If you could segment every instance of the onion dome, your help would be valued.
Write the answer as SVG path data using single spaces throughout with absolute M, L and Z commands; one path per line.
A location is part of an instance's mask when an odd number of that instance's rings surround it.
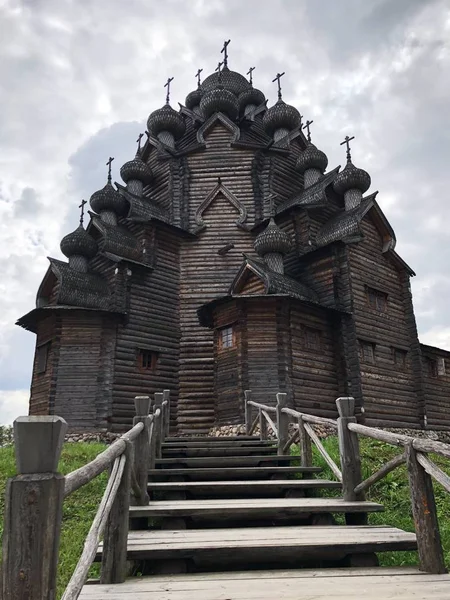
M 211 89 L 204 94 L 200 103 L 200 108 L 205 118 L 208 118 L 216 112 L 222 112 L 224 113 L 233 120 L 237 118 L 239 110 L 238 100 L 235 95 L 228 90 L 222 85 L 218 84 L 214 89 Z
M 302 173 L 309 169 L 316 169 L 323 173 L 328 165 L 328 159 L 324 152 L 320 151 L 314 144 L 310 143 L 298 158 L 296 165 L 297 169 Z
M 244 112 L 246 105 L 252 105 L 259 106 L 266 101 L 263 92 L 251 86 L 249 89 L 240 93 L 238 99 L 239 105 L 241 112 Z
M 291 131 L 301 125 L 301 117 L 299 111 L 294 107 L 285 103 L 282 99 L 279 99 L 276 104 L 266 111 L 263 118 L 263 126 L 266 132 L 269 136 L 273 136 L 274 132 L 278 129 L 286 129 Z
M 346 166 L 336 177 L 333 184 L 334 190 L 339 194 L 344 195 L 346 191 L 353 189 L 357 189 L 364 193 L 369 189 L 371 182 L 370 175 L 365 171 L 354 166 L 352 162 L 348 161 Z
M 128 210 L 128 205 L 126 200 L 115 190 L 110 181 L 108 181 L 106 185 L 100 190 L 94 192 L 90 199 L 90 204 L 93 210 L 98 214 L 105 210 L 114 212 L 116 215 L 121 216 L 126 214 Z
M 62 238 L 60 245 L 60 248 L 63 254 L 68 258 L 72 256 L 82 256 L 88 259 L 93 258 L 96 254 L 98 249 L 97 242 L 89 235 L 81 224 L 80 224 L 76 230 Z
M 266 229 L 256 237 L 254 244 L 254 248 L 259 255 L 263 256 L 270 253 L 278 253 L 283 255 L 288 253 L 292 247 L 292 241 L 289 235 L 279 228 L 272 217 Z
M 120 170 L 120 175 L 123 181 L 126 183 L 131 180 L 135 180 L 140 181 L 145 185 L 151 183 L 153 176 L 152 172 L 150 168 L 142 159 L 138 152 L 134 159 L 125 163 Z
M 156 137 L 163 131 L 169 131 L 174 137 L 176 141 L 184 135 L 186 126 L 182 116 L 172 108 L 169 104 L 165 104 L 162 108 L 158 109 L 150 114 L 147 123 L 147 129 L 152 136 Z
M 206 92 L 215 89 L 221 82 L 225 89 L 231 92 L 237 96 L 244 91 L 249 89 L 250 85 L 246 78 L 242 75 L 234 71 L 232 71 L 225 65 L 221 71 L 221 81 L 219 81 L 219 74 L 216 72 L 208 76 L 201 85 L 202 92 Z
M 185 101 L 185 105 L 188 109 L 193 110 L 197 105 L 198 107 L 203 96 L 203 92 L 202 92 L 200 87 L 197 88 L 197 89 L 189 93 L 186 97 Z

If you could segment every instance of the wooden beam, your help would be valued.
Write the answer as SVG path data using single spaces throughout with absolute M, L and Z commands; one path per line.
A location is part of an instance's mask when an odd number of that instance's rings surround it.
M 339 414 L 338 423 L 338 429 L 339 447 L 342 473 L 343 495 L 344 499 L 350 501 L 365 499 L 362 493 L 355 493 L 356 486 L 362 482 L 361 464 L 358 435 L 349 428 L 357 423 L 354 415 L 355 401 L 352 397 L 337 398 L 336 402 Z
M 366 490 L 378 481 L 385 477 L 389 473 L 398 467 L 406 462 L 406 457 L 405 453 L 403 453 L 395 457 L 382 466 L 377 472 L 370 476 L 358 485 L 355 488 L 355 494 L 359 494 Z
M 286 455 L 287 451 L 284 449 L 289 438 L 289 416 L 283 412 L 283 408 L 285 408 L 287 404 L 287 393 L 277 393 L 277 405 L 276 409 L 277 421 L 278 452 L 279 455 Z

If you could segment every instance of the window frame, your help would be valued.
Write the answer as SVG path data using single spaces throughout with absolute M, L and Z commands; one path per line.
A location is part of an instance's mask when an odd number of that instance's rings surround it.
M 359 340 L 359 355 L 360 361 L 364 364 L 376 364 L 376 343 L 365 340 Z M 368 359 L 366 354 L 365 349 L 370 349 L 371 349 L 370 353 L 370 357 Z
M 322 348 L 322 330 L 314 327 L 304 326 L 303 329 L 303 341 L 304 349 L 309 351 L 316 352 L 320 352 Z
M 50 349 L 51 342 L 47 341 L 36 346 L 36 374 L 39 375 L 46 373 L 48 365 L 48 361 Z M 44 362 L 43 367 L 41 362 Z M 43 352 L 45 351 L 45 357 Z M 42 360 L 42 355 L 44 357 Z
M 218 332 L 218 347 L 219 351 L 225 351 L 230 350 L 236 347 L 236 336 L 235 327 L 232 323 L 217 330 Z M 228 341 L 225 345 L 224 340 Z
M 388 310 L 388 303 L 389 295 L 385 292 L 376 288 L 371 287 L 366 285 L 366 300 L 368 305 L 370 309 L 374 310 L 380 313 L 386 313 Z
M 407 350 L 405 350 L 401 348 L 396 347 L 392 347 L 393 362 L 394 364 L 395 365 L 403 370 L 405 370 L 407 365 L 407 357 L 408 353 Z M 401 356 L 401 360 L 399 362 L 398 357 Z
M 137 351 L 137 365 L 139 370 L 143 372 L 151 373 L 155 373 L 157 369 L 159 357 L 159 353 L 153 350 L 146 348 L 139 348 Z

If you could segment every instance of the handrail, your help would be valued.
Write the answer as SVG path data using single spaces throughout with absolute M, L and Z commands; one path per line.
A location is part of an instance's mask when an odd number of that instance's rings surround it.
M 290 408 L 284 407 L 281 412 L 297 418 L 300 417 L 306 422 L 310 422 L 311 423 L 327 425 L 333 427 L 337 429 L 337 423 L 335 420 L 323 417 L 307 414 Z
M 248 404 L 256 408 L 258 408 L 264 410 L 268 412 L 276 412 L 276 407 L 265 405 L 264 404 L 253 401 L 248 401 Z
M 338 480 L 338 481 L 342 482 L 343 478 L 341 470 L 337 466 L 326 450 L 318 437 L 309 424 L 305 424 L 306 431 L 316 446 L 318 450 Z
M 269 415 L 266 411 L 261 409 L 261 413 L 265 418 L 267 422 L 270 426 L 272 429 L 275 436 L 277 436 L 277 430 L 276 426 L 273 421 Z
M 436 465 L 427 457 L 418 451 L 417 456 L 418 462 L 422 465 L 426 472 L 430 475 L 443 486 L 446 491 L 450 493 L 450 477 Z
M 389 473 L 398 467 L 406 462 L 406 457 L 405 452 L 401 454 L 396 456 L 385 464 L 376 472 L 355 487 L 355 493 L 359 494 L 365 491 L 374 484 L 383 478 Z

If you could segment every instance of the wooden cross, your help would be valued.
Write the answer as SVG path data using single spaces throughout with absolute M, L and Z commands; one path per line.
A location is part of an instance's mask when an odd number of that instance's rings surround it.
M 273 82 L 277 81 L 278 87 L 278 99 L 280 100 L 282 99 L 281 86 L 280 80 L 281 78 L 285 73 L 286 72 L 281 73 L 277 73 L 276 77 L 271 81 Z
M 349 142 L 356 138 L 355 137 L 355 136 L 350 137 L 347 135 L 344 140 L 344 141 L 339 144 L 342 145 L 346 144 L 347 150 L 346 157 L 347 155 L 347 161 L 350 162 L 351 162 L 351 153 L 350 144 Z
M 108 167 L 108 182 L 111 182 L 111 166 L 112 162 L 114 159 L 114 157 L 109 157 L 109 159 L 106 164 Z
M 275 199 L 277 198 L 277 194 L 270 192 L 268 196 L 267 195 L 267 200 L 269 207 L 269 216 L 274 218 L 275 214 Z
M 80 220 L 80 225 L 84 224 L 83 223 L 84 217 L 84 206 L 88 203 L 83 198 L 79 207 L 81 209 Z
M 164 85 L 164 87 L 167 87 L 166 104 L 169 104 L 170 98 L 170 84 L 172 80 L 173 82 L 174 77 L 169 77 Z
M 228 53 L 227 48 L 231 40 L 229 39 L 228 41 L 224 41 L 224 45 L 221 51 L 224 55 L 224 58 L 223 63 L 225 67 L 227 67 L 228 55 Z
M 218 72 L 220 76 L 221 70 L 222 65 L 224 65 L 224 62 L 219 62 L 217 67 L 216 67 L 215 71 L 219 71 Z
M 313 120 L 307 120 L 305 126 L 304 124 L 303 129 L 307 129 L 307 136 L 308 142 L 311 142 L 311 137 L 310 126 L 313 122 Z
M 200 74 L 204 70 L 199 68 L 196 74 L 195 75 L 196 79 L 197 77 L 198 86 L 200 89 L 201 82 L 200 78 Z
M 140 152 L 141 148 L 141 140 L 144 135 L 143 133 L 140 133 L 137 140 L 136 141 L 138 144 L 138 152 Z
M 302 118 L 303 120 L 304 115 L 300 114 L 299 117 L 300 115 L 300 129 L 303 129 Z
M 252 86 L 253 81 L 252 78 L 252 74 L 255 69 L 255 67 L 251 67 L 247 73 L 248 76 L 249 74 L 249 81 Z

